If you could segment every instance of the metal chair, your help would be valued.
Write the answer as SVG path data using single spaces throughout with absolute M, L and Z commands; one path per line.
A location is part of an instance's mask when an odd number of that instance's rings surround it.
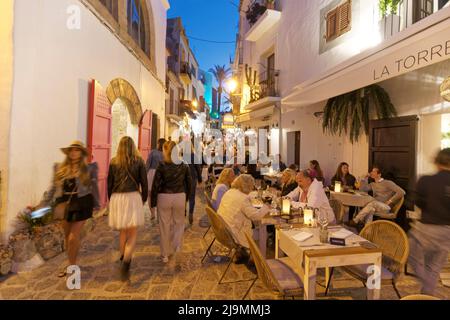
M 360 233 L 361 237 L 366 239 L 375 244 L 381 249 L 382 253 L 381 285 L 387 284 L 392 285 L 399 299 L 402 299 L 396 285 L 397 280 L 404 274 L 405 268 L 409 254 L 409 242 L 406 234 L 401 227 L 391 221 L 383 220 L 379 220 L 370 223 L 365 226 Z M 368 276 L 366 272 L 368 265 L 342 267 L 346 272 L 362 282 L 365 287 Z M 327 294 L 331 282 L 332 272 L 325 293 Z
M 273 293 L 278 295 L 283 298 L 301 296 L 303 295 L 303 284 L 300 277 L 293 267 L 289 266 L 287 262 L 290 262 L 289 258 L 281 259 L 276 259 L 266 260 L 262 255 L 252 236 L 246 233 L 246 237 L 249 244 L 251 255 L 253 258 L 257 272 L 257 276 L 253 281 L 244 296 L 243 301 L 247 297 L 254 285 L 257 279 L 260 279 L 266 288 Z
M 208 193 L 208 192 L 205 191 L 204 194 L 207 206 L 207 207 L 214 208 L 212 201 Z M 206 215 L 208 218 L 209 224 L 210 224 L 203 236 L 203 240 L 211 229 L 211 221 L 209 219 L 208 215 Z
M 395 205 L 390 213 L 376 213 L 373 215 L 380 219 L 391 220 L 396 220 L 399 212 L 404 202 L 404 197 L 402 197 L 396 205 Z
M 225 222 L 211 207 L 207 206 L 206 209 L 209 219 L 211 223 L 211 227 L 215 235 L 215 237 L 212 241 L 205 253 L 201 261 L 202 263 L 210 251 L 213 244 L 217 241 L 229 250 L 228 257 L 233 253 L 227 266 L 219 281 L 220 285 L 231 265 L 239 247 L 239 246 L 235 241 Z M 234 283 L 246 281 L 250 280 L 239 280 L 241 281 L 227 282 L 228 283 Z

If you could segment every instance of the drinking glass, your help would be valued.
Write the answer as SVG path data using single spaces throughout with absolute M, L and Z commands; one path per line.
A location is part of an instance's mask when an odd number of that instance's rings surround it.
M 322 230 L 326 228 L 328 225 L 329 224 L 327 214 L 324 212 L 318 211 L 317 217 L 317 221 L 319 225 Z

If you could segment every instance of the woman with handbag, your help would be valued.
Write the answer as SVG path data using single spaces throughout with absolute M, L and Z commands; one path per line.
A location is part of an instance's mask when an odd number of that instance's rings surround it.
M 139 153 L 132 138 L 126 136 L 122 138 L 119 144 L 116 157 L 112 159 L 109 169 L 108 180 L 108 195 L 110 200 L 109 207 L 109 226 L 116 230 L 120 230 L 120 251 L 122 266 L 121 273 L 123 281 L 128 277 L 131 261 L 136 246 L 137 228 L 144 225 L 144 205 L 148 196 L 148 187 L 146 167 L 144 162 Z
M 51 186 L 38 207 L 48 206 L 55 199 L 54 204 L 53 215 L 55 220 L 62 220 L 65 233 L 65 242 L 69 263 L 69 265 L 76 265 L 80 244 L 80 235 L 85 222 L 92 217 L 93 211 L 99 209 L 99 192 L 97 183 L 98 167 L 96 163 L 88 164 L 87 161 L 88 152 L 81 141 L 74 141 L 70 146 L 61 149 L 66 156 L 65 161 L 54 166 L 54 173 Z M 66 276 L 67 266 L 58 275 L 60 278 Z

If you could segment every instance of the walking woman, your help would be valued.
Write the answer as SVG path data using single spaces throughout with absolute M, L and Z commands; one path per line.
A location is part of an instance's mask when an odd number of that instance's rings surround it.
M 149 196 L 151 195 L 151 188 L 153 183 L 153 179 L 158 165 L 163 159 L 163 153 L 162 155 L 163 146 L 166 141 L 164 138 L 158 140 L 157 149 L 152 150 L 149 154 L 146 164 L 147 176 L 148 180 L 149 192 Z M 156 208 L 151 207 L 151 200 L 149 197 L 148 202 L 149 208 L 150 208 L 151 220 L 153 220 L 157 217 Z
M 65 234 L 65 242 L 69 263 L 69 265 L 77 265 L 77 258 L 80 246 L 80 235 L 85 221 L 92 217 L 93 211 L 99 209 L 99 192 L 97 182 L 98 167 L 96 163 L 88 164 L 87 161 L 88 152 L 81 141 L 74 141 L 70 146 L 61 149 L 66 156 L 65 161 L 54 166 L 54 173 L 51 186 L 44 196 L 39 207 L 47 206 L 55 200 L 56 204 L 69 201 L 67 213 L 63 221 L 63 226 Z M 57 274 L 60 278 L 66 276 L 67 266 Z
M 165 264 L 169 262 L 169 256 L 173 256 L 181 250 L 185 226 L 185 211 L 186 199 L 189 199 L 191 190 L 192 180 L 189 166 L 183 163 L 179 164 L 174 163 L 172 157 L 172 152 L 177 145 L 171 141 L 165 143 L 163 149 L 163 155 L 164 161 L 160 163 L 156 170 L 152 188 L 151 200 L 152 202 L 152 207 L 157 207 L 160 231 L 160 244 L 162 260 Z
M 116 157 L 112 159 L 109 169 L 108 180 L 108 195 L 110 200 L 109 209 L 109 226 L 116 230 L 120 230 L 120 252 L 122 264 L 121 274 L 122 280 L 126 279 L 129 273 L 130 266 L 136 243 L 137 233 L 137 228 L 144 225 L 144 205 L 148 196 L 148 184 L 145 164 L 138 151 L 132 138 L 126 136 L 122 138 L 119 144 Z

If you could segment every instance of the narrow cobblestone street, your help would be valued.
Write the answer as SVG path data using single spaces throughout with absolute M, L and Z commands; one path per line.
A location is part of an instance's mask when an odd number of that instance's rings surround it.
M 159 227 L 148 219 L 148 208 L 146 225 L 139 233 L 136 252 L 132 264 L 130 280 L 126 282 L 120 282 L 118 255 L 118 232 L 112 231 L 108 226 L 106 216 L 96 220 L 94 230 L 83 240 L 79 261 L 82 271 L 81 290 L 71 291 L 66 288 L 65 280 L 57 277 L 57 273 L 65 264 L 65 253 L 49 261 L 42 266 L 30 273 L 0 278 L 0 299 L 44 299 L 59 300 L 64 299 L 83 300 L 87 299 L 154 300 L 172 299 L 177 300 L 197 299 L 202 300 L 218 300 L 241 299 L 251 282 L 243 282 L 228 284 L 217 284 L 226 266 L 226 260 L 216 264 L 211 257 L 202 265 L 200 260 L 212 238 L 212 234 L 208 234 L 205 242 L 202 238 L 206 229 L 199 227 L 199 219 L 204 215 L 204 200 L 198 196 L 194 226 L 186 229 L 183 250 L 179 258 L 179 266 L 165 265 L 159 260 Z M 318 285 L 318 299 L 366 299 L 366 291 L 362 284 L 342 272 L 337 271 L 333 281 L 333 287 L 328 296 L 324 298 L 324 288 Z M 244 266 L 233 264 L 224 281 L 251 279 L 255 276 Z M 418 292 L 419 286 L 414 278 L 408 276 L 399 282 L 400 293 L 404 296 Z M 250 294 L 250 299 L 275 299 L 276 297 L 268 293 L 261 282 L 257 281 Z M 397 299 L 393 287 L 383 286 L 381 293 L 381 299 Z M 450 289 L 440 285 L 437 296 L 450 299 Z M 225 254 L 221 247 L 215 244 L 213 252 Z M 323 283 L 323 274 L 317 278 L 319 283 Z M 450 270 L 447 264 L 446 273 Z

